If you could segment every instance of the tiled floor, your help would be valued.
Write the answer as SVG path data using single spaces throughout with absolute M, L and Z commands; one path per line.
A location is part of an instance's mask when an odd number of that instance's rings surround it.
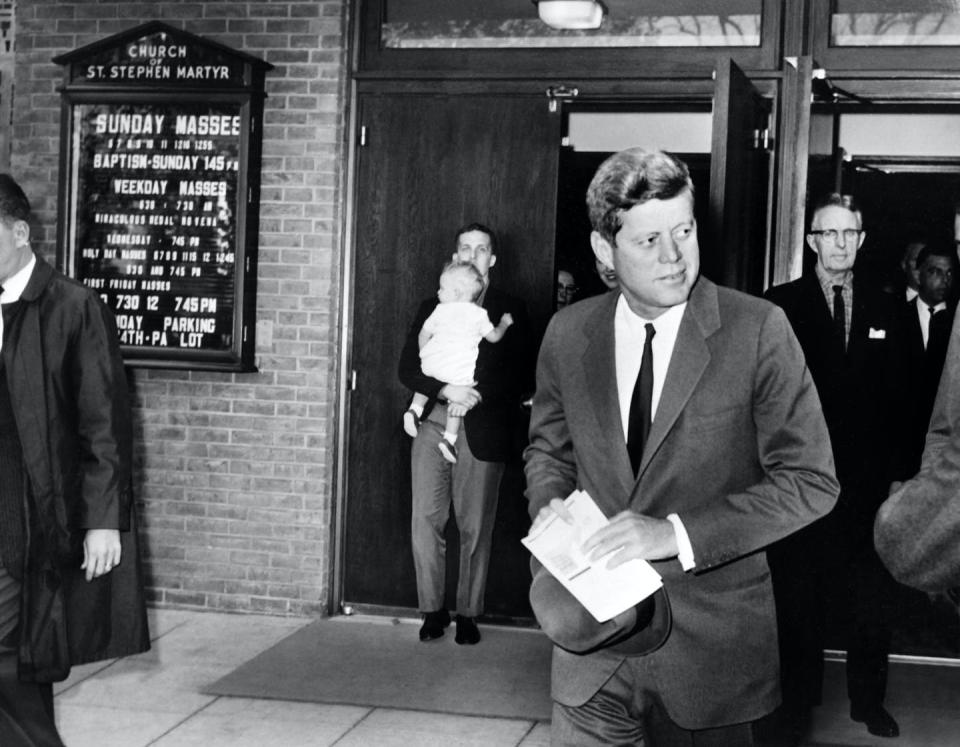
M 544 724 L 526 720 L 470 717 L 377 708 L 224 697 L 201 694 L 201 690 L 311 620 L 171 610 L 150 610 L 153 649 L 146 654 L 111 662 L 76 667 L 69 679 L 55 688 L 58 727 L 68 747 L 264 747 L 384 746 L 413 747 L 505 746 L 546 747 L 550 729 Z
M 546 747 L 550 741 L 548 724 L 522 719 L 481 718 L 415 711 L 202 695 L 203 688 L 311 621 L 307 620 L 171 610 L 150 610 L 154 650 L 137 657 L 75 668 L 71 678 L 55 688 L 58 725 L 68 747 L 263 747 L 341 746 L 454 747 Z M 935 668 L 896 664 L 892 667 L 888 705 L 901 724 L 903 736 L 887 741 L 873 737 L 847 717 L 841 664 L 829 663 L 824 693 L 826 703 L 816 710 L 810 744 L 838 746 L 883 744 L 892 747 L 954 747 L 960 744 L 960 667 Z M 417 627 L 410 624 L 412 645 Z

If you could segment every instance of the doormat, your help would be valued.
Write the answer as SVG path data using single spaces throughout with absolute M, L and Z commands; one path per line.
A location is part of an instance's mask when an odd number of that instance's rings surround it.
M 482 641 L 473 647 L 455 644 L 453 624 L 440 640 L 423 643 L 418 640 L 419 621 L 339 617 L 310 623 L 206 688 L 205 694 L 406 709 L 466 715 L 549 721 L 552 712 L 549 692 L 551 643 L 539 630 L 481 626 Z

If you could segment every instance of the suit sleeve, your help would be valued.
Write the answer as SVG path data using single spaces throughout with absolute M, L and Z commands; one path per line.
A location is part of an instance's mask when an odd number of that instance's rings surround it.
M 561 363 L 558 356 L 561 336 L 555 323 L 551 321 L 544 338 L 539 355 L 536 372 L 536 390 L 534 395 L 529 432 L 529 444 L 524 452 L 526 482 L 527 486 L 525 493 L 529 503 L 529 512 L 532 519 L 554 497 L 564 498 L 577 487 L 577 472 L 572 441 L 568 430 L 560 384 Z
M 692 543 L 699 572 L 756 551 L 786 536 L 828 513 L 834 507 L 840 487 L 835 476 L 831 444 L 816 389 L 806 365 L 804 355 L 784 313 L 780 308 L 771 305 L 758 334 L 752 408 L 757 454 L 762 476 L 757 482 L 714 502 L 705 502 L 680 515 Z
M 906 482 L 887 499 L 878 512 L 874 528 L 874 536 L 877 552 L 894 577 L 904 584 L 926 590 L 941 590 L 960 585 L 960 543 L 956 540 L 960 529 L 960 339 L 960 314 L 955 318 L 948 354 L 931 420 L 919 473 Z
M 131 504 L 132 432 L 127 380 L 121 357 L 114 317 L 93 293 L 85 295 L 71 344 L 71 379 L 74 389 L 80 467 L 82 482 L 79 524 L 83 529 L 100 528 L 128 530 Z

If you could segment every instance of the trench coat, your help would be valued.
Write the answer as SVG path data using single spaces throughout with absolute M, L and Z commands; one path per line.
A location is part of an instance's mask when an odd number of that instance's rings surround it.
M 64 276 L 39 257 L 16 310 L 8 312 L 2 354 L 7 372 L 16 425 L 22 446 L 28 486 L 25 506 L 27 537 L 21 600 L 18 666 L 21 680 L 52 683 L 67 678 L 72 665 L 148 651 L 150 646 L 132 493 L 132 432 L 127 383 L 112 315 L 93 291 Z M 87 582 L 81 569 L 84 533 L 91 528 L 120 529 L 122 561 L 111 572 Z

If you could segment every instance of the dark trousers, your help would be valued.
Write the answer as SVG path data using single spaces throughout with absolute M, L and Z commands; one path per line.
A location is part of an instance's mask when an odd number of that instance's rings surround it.
M 55 724 L 52 684 L 22 682 L 18 675 L 16 640 L 16 625 L 19 614 L 20 602 L 19 598 L 20 584 L 0 566 L 0 667 L 0 744 L 4 747 L 64 747 Z
M 412 446 L 412 541 L 420 612 L 433 612 L 444 607 L 446 567 L 446 547 L 444 531 L 452 509 L 460 537 L 456 613 L 474 618 L 483 613 L 485 589 L 501 479 L 505 469 L 504 463 L 480 461 L 472 454 L 465 432 L 457 440 L 458 460 L 454 465 L 445 460 L 438 447 L 445 425 L 446 407 L 438 404 L 422 424 Z
M 893 583 L 872 546 L 872 521 L 869 515 L 859 516 L 839 506 L 828 516 L 775 544 L 768 551 L 777 610 L 783 701 L 782 709 L 788 715 L 800 715 L 820 703 L 823 673 L 823 655 L 828 629 L 839 633 L 839 643 L 847 652 L 847 689 L 851 704 L 862 710 L 881 705 L 885 696 L 891 633 Z
M 888 674 L 888 659 L 891 643 L 891 617 L 895 594 L 892 579 L 882 564 L 873 547 L 861 544 L 853 550 L 848 558 L 850 568 L 846 587 L 848 606 L 846 610 L 845 633 L 847 644 L 847 688 L 851 705 L 859 709 L 867 709 L 882 705 L 885 696 Z
M 610 745 L 631 745 L 647 747 L 751 747 L 754 743 L 750 723 L 729 725 L 715 728 L 692 730 L 681 727 L 670 718 L 656 694 L 644 686 L 643 657 L 628 658 L 591 699 L 581 706 L 567 706 L 554 702 L 552 711 L 551 734 L 551 747 L 606 747 Z
M 798 719 L 813 707 L 821 703 L 824 668 L 824 594 L 827 587 L 828 565 L 822 561 L 825 538 L 823 519 L 785 538 L 768 549 L 767 553 L 775 597 L 781 674 L 782 710 L 789 719 Z

